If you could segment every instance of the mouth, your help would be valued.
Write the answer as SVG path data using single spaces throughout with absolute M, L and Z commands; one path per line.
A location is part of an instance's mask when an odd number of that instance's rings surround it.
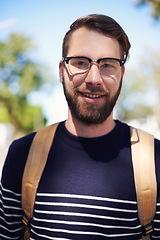
M 83 93 L 83 95 L 89 98 L 94 98 L 92 99 L 96 98 L 100 98 L 104 96 L 104 95 L 93 94 L 89 93 Z
M 80 95 L 85 102 L 91 104 L 99 104 L 104 102 L 104 100 L 105 94 L 103 93 L 104 94 L 100 93 L 83 92 L 79 92 Z

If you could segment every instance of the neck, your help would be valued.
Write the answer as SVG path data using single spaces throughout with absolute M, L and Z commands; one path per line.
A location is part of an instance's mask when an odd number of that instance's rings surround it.
M 113 112 L 103 123 L 99 124 L 87 125 L 81 122 L 76 119 L 69 113 L 68 115 L 68 119 L 66 121 L 66 127 L 69 132 L 76 136 L 92 138 L 95 137 L 99 137 L 104 135 L 108 133 L 113 130 L 114 126 L 115 128 L 115 123 L 113 119 Z

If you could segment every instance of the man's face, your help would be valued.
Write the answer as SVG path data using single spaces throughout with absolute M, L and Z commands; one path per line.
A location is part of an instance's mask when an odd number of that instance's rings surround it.
M 124 67 L 122 67 L 119 73 L 115 76 L 105 78 L 101 76 L 98 68 L 98 64 L 94 61 L 88 73 L 82 76 L 72 75 L 69 71 L 67 64 L 60 62 L 60 80 L 63 84 L 64 92 L 69 108 L 72 117 L 83 123 L 88 125 L 97 124 L 101 124 L 110 116 L 112 112 L 119 95 L 121 88 L 122 80 L 124 72 Z M 89 30 L 83 27 L 75 31 L 72 35 L 70 41 L 69 49 L 67 57 L 76 56 L 82 56 L 87 57 L 91 59 L 108 58 L 121 58 L 121 53 L 119 44 L 117 40 L 105 36 L 95 31 Z

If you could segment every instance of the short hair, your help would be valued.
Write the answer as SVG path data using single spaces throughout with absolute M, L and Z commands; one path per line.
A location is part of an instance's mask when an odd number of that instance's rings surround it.
M 63 41 L 62 48 L 62 56 L 65 57 L 67 56 L 68 52 L 70 39 L 74 31 L 82 27 L 86 27 L 87 29 L 96 31 L 110 37 L 115 39 L 119 42 L 121 49 L 122 55 L 122 59 L 126 61 L 129 55 L 129 50 L 131 46 L 128 37 L 120 25 L 112 18 L 108 16 L 100 14 L 92 14 L 78 19 L 71 24 L 70 27 L 69 31 L 65 34 Z

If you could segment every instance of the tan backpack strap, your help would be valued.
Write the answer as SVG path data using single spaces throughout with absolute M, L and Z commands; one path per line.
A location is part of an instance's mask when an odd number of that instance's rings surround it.
M 132 158 L 134 173 L 135 185 L 137 197 L 138 211 L 139 219 L 141 224 L 144 228 L 145 230 L 144 235 L 142 239 L 150 239 L 149 235 L 153 230 L 152 225 L 152 221 L 155 215 L 157 198 L 157 185 L 155 168 L 154 151 L 154 137 L 151 135 L 145 132 L 131 127 L 131 142 Z
M 33 217 L 33 212 L 36 194 L 38 185 L 42 175 L 47 159 L 53 140 L 56 129 L 58 125 L 58 123 L 57 123 L 41 129 L 37 131 L 37 132 L 33 140 L 29 153 L 25 167 L 22 180 L 22 207 L 25 214 L 22 221 L 23 221 L 26 226 L 25 236 L 24 238 L 25 240 L 30 239 L 30 234 L 28 221 Z

